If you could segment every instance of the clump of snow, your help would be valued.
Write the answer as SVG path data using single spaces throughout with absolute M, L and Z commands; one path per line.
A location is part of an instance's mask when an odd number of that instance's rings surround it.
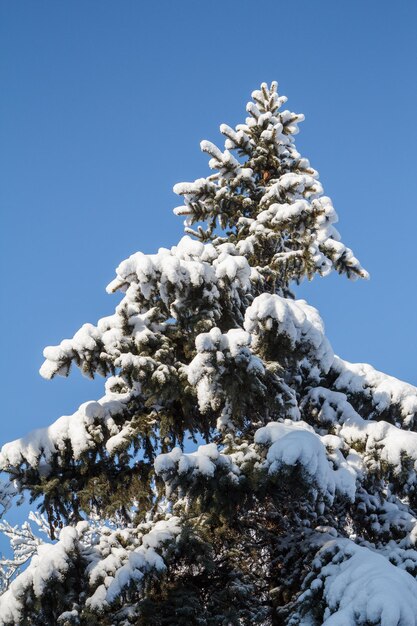
M 181 524 L 178 517 L 170 517 L 149 525 L 150 529 L 142 535 L 139 541 L 139 545 L 133 549 L 125 548 L 111 535 L 102 537 L 102 545 L 98 545 L 96 549 L 96 556 L 87 568 L 90 584 L 96 591 L 87 599 L 87 606 L 96 611 L 101 611 L 117 600 L 128 585 L 133 582 L 140 587 L 145 576 L 152 570 L 163 571 L 166 567 L 163 557 L 163 549 L 165 544 L 175 540 L 181 531 Z
M 407 467 L 410 479 L 414 482 L 417 469 L 417 433 L 402 429 L 383 420 L 377 421 L 365 419 L 357 413 L 348 400 L 345 394 L 321 387 L 317 387 L 309 390 L 303 401 L 303 410 L 314 417 L 317 422 L 326 425 L 332 424 L 339 437 L 352 448 L 360 450 L 362 471 L 374 472 L 378 464 L 378 472 L 382 471 L 381 463 L 385 463 L 394 475 L 400 475 Z
M 90 527 L 87 521 L 79 522 L 76 527 L 63 527 L 56 543 L 45 542 L 35 546 L 35 553 L 26 569 L 13 580 L 8 588 L 0 597 L 0 625 L 21 624 L 26 604 L 31 602 L 32 595 L 41 601 L 53 580 L 63 582 L 71 569 L 75 570 L 84 567 L 88 584 L 85 590 L 87 596 L 86 603 L 91 610 L 101 612 L 115 602 L 120 600 L 124 590 L 133 582 L 140 586 L 146 575 L 152 571 L 160 572 L 165 569 L 164 554 L 165 546 L 170 542 L 174 541 L 181 531 L 181 524 L 179 518 L 167 515 L 166 519 L 142 524 L 136 528 L 120 528 L 113 530 L 108 526 Z
M 376 463 L 375 458 L 378 458 L 378 463 L 384 461 L 393 468 L 394 474 L 400 474 L 407 459 L 412 460 L 412 466 L 417 472 L 417 433 L 402 430 L 384 421 L 377 422 L 360 419 L 347 419 L 340 431 L 340 435 L 353 446 L 361 443 L 361 448 L 365 447 L 364 454 L 365 460 L 370 466 Z
M 182 453 L 181 448 L 174 448 L 170 453 L 158 455 L 155 460 L 154 465 L 156 473 L 160 475 L 166 474 L 177 466 L 179 475 L 192 471 L 199 474 L 210 477 L 214 475 L 216 464 L 220 456 L 217 446 L 213 443 L 200 446 L 196 452 L 186 454 Z M 226 457 L 223 457 L 225 462 L 227 462 Z
M 358 473 L 353 456 L 344 457 L 344 441 L 339 437 L 328 435 L 321 436 L 315 433 L 314 429 L 303 421 L 295 422 L 287 419 L 283 422 L 271 422 L 255 431 L 253 441 L 247 444 L 244 451 L 237 451 L 230 454 L 223 454 L 214 443 L 201 446 L 195 452 L 185 453 L 175 447 L 171 452 L 157 456 L 154 463 L 156 473 L 166 482 L 168 497 L 179 484 L 177 479 L 183 477 L 193 480 L 202 477 L 211 478 L 226 477 L 231 484 L 236 484 L 245 477 L 253 482 L 253 472 L 265 471 L 271 476 L 278 473 L 285 468 L 301 467 L 313 484 L 315 489 L 331 503 L 334 499 L 336 492 L 353 501 L 355 496 Z
M 356 419 L 359 417 L 357 413 L 349 402 L 346 395 L 320 386 L 310 388 L 306 395 L 303 397 L 302 408 L 314 417 L 315 421 L 320 425 L 330 426 L 336 423 L 344 423 L 348 418 Z
M 9 587 L 0 597 L 0 625 L 18 624 L 20 623 L 28 593 L 32 593 L 37 598 L 41 598 L 53 580 L 63 581 L 70 568 L 75 556 L 79 536 L 76 528 L 67 527 L 61 530 L 59 541 L 54 544 L 42 544 L 37 546 L 37 550 L 28 567 L 11 582 Z
M 260 466 L 267 469 L 269 474 L 276 473 L 285 466 L 301 466 L 316 486 L 318 490 L 332 500 L 336 491 L 353 500 L 356 492 L 356 480 L 357 476 L 355 470 L 348 462 L 339 451 L 338 455 L 329 458 L 326 448 L 326 444 L 337 450 L 342 442 L 335 438 L 330 440 L 317 434 L 312 427 L 303 421 L 293 422 L 289 419 L 284 422 L 272 422 L 256 431 L 254 439 L 255 443 L 267 447 L 266 459 Z
M 170 452 L 166 454 L 161 454 L 157 456 L 154 462 L 155 472 L 165 481 L 167 488 L 167 495 L 170 495 L 176 484 L 176 477 L 186 476 L 192 479 L 197 479 L 200 477 L 213 478 L 218 470 L 232 484 L 237 484 L 240 474 L 240 470 L 237 464 L 233 460 L 231 456 L 220 453 L 216 444 L 212 443 L 200 446 L 195 452 L 189 453 L 183 453 L 180 448 L 175 448 Z
M 232 329 L 223 334 L 219 328 L 214 327 L 207 333 L 202 333 L 196 337 L 196 346 L 197 354 L 190 363 L 187 370 L 189 383 L 196 388 L 200 411 L 205 412 L 211 408 L 217 411 L 226 399 L 227 395 L 222 383 L 223 377 L 228 371 L 232 375 L 238 366 L 250 378 L 257 379 L 264 374 L 265 368 L 260 358 L 251 352 L 251 335 L 243 329 Z M 218 426 L 221 428 L 226 425 L 219 422 Z
M 91 377 L 96 373 L 106 375 L 118 368 L 127 367 L 127 355 L 137 355 L 150 344 L 160 340 L 169 320 L 188 315 L 192 307 L 196 308 L 196 297 L 199 308 L 215 321 L 219 316 L 225 299 L 239 307 L 244 296 L 251 289 L 252 271 L 246 258 L 239 254 L 233 243 L 216 246 L 195 241 L 185 235 L 178 244 L 169 250 L 161 248 L 157 254 L 145 255 L 139 251 L 120 264 L 116 271 L 117 277 L 108 287 L 109 292 L 120 290 L 126 293 L 113 315 L 100 319 L 96 326 L 85 323 L 72 339 L 65 339 L 57 346 L 50 346 L 44 349 L 45 361 L 40 370 L 42 376 L 49 379 L 57 375 L 67 376 L 72 362 L 76 364 L 86 376 Z
M 412 428 L 415 424 L 417 413 L 417 387 L 385 374 L 374 369 L 371 365 L 364 363 L 353 364 L 335 357 L 331 370 L 337 375 L 334 384 L 335 388 L 351 396 L 361 404 L 369 402 L 368 416 L 372 418 L 382 415 L 389 411 L 391 414 L 397 409 L 399 419 L 405 428 Z
M 130 392 L 122 393 L 115 393 L 108 390 L 105 396 L 97 402 L 95 401 L 83 403 L 73 415 L 61 417 L 48 427 L 38 429 L 21 438 L 3 445 L 0 454 L 0 469 L 5 470 L 16 467 L 23 463 L 35 468 L 42 464 L 44 474 L 49 473 L 50 469 L 49 465 L 54 455 L 67 449 L 69 443 L 74 459 L 78 460 L 87 450 L 96 448 L 97 440 L 102 441 L 105 434 L 111 437 L 109 453 L 117 447 L 117 442 L 122 435 L 114 417 L 124 411 L 126 406 L 139 392 L 135 386 Z M 109 379 L 107 387 L 111 387 L 112 379 Z
M 270 186 L 267 192 L 264 194 L 260 203 L 260 207 L 264 208 L 268 207 L 271 203 L 286 197 L 290 200 L 295 200 L 303 196 L 307 199 L 312 199 L 322 194 L 323 189 L 320 183 L 312 176 L 304 174 L 287 173 L 280 176 L 277 182 Z
M 170 250 L 161 248 L 157 254 L 146 255 L 140 252 L 133 255 L 119 265 L 116 271 L 117 277 L 108 287 L 109 292 L 124 289 L 133 281 L 137 284 L 144 298 L 149 299 L 160 282 L 161 295 L 166 299 L 169 286 L 185 289 L 190 285 L 197 286 L 207 283 L 216 283 L 216 276 L 220 278 L 226 275 L 230 278 L 237 279 L 243 288 L 247 288 L 250 271 L 246 258 L 237 256 L 234 246 L 229 245 L 227 253 L 220 251 L 211 244 L 204 244 L 194 241 L 188 236 L 184 236 L 177 245 Z
M 314 626 L 357 626 L 371 624 L 379 624 L 383 626 L 417 626 L 417 582 L 410 574 L 394 566 L 383 556 L 374 551 L 358 545 L 346 539 L 335 539 L 327 542 L 318 553 L 313 563 L 313 572 L 307 579 L 308 588 L 297 601 L 298 605 L 313 605 L 313 609 L 300 619 L 288 620 L 291 625 L 308 623 Z M 315 617 L 320 601 L 322 597 L 325 607 L 323 615 L 319 620 Z
M 332 349 L 324 333 L 324 325 L 316 309 L 308 304 L 303 300 L 293 300 L 274 294 L 265 293 L 255 298 L 245 314 L 244 328 L 255 337 L 254 347 L 270 343 L 279 344 L 281 338 L 290 343 L 290 350 L 302 349 L 308 362 L 319 367 L 323 373 L 327 373 L 332 365 L 334 357 Z

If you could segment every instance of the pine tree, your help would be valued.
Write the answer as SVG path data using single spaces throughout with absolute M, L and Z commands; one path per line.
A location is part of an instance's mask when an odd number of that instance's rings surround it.
M 27 522 L 20 528 L 3 523 L 0 529 L 11 538 L 16 557 L 3 560 L 3 592 L 0 598 L 0 625 L 236 626 L 241 625 L 417 625 L 416 473 L 417 463 L 417 390 L 364 364 L 350 364 L 334 355 L 317 311 L 292 293 L 299 282 L 334 270 L 352 279 L 368 275 L 335 230 L 337 215 L 308 160 L 298 153 L 293 139 L 304 116 L 281 109 L 286 101 L 273 82 L 253 92 L 245 123 L 233 128 L 223 124 L 224 150 L 205 140 L 200 146 L 210 157 L 211 175 L 173 188 L 184 200 L 174 213 L 184 216 L 186 234 L 176 246 L 148 256 L 139 252 L 121 263 L 107 291 L 124 294 L 113 315 L 85 326 L 58 346 L 44 349 L 43 377 L 67 376 L 73 363 L 88 377 L 105 376 L 105 395 L 99 401 L 82 404 L 74 414 L 2 447 L 0 465 L 9 477 L 2 501 L 8 504 L 15 490 L 41 500 L 40 512 L 30 518 L 43 533 L 42 539 Z

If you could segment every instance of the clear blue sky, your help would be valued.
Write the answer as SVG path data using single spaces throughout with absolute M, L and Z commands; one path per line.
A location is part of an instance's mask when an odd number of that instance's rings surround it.
M 147 252 L 175 244 L 182 232 L 182 220 L 173 216 L 171 210 L 180 203 L 172 192 L 173 183 L 207 175 L 207 158 L 198 151 L 200 139 L 219 140 L 219 123 L 235 124 L 245 119 L 245 104 L 260 82 L 277 79 L 293 110 L 307 115 L 296 145 L 310 159 L 340 215 L 340 233 L 372 275 L 370 282 L 352 283 L 341 277 L 317 279 L 297 292 L 320 310 L 336 353 L 352 361 L 366 361 L 387 372 L 417 384 L 416 365 L 416 216 L 417 6 L 415 2 L 307 0 L 254 2 L 247 0 L 176 1 L 6 0 L 0 1 L 0 37 L 1 301 L 1 443 L 74 411 L 81 402 L 101 396 L 102 381 L 91 383 L 74 371 L 71 378 L 45 382 L 38 374 L 43 348 L 73 334 L 81 324 L 111 313 L 118 299 L 103 291 L 121 260 L 138 249 Z

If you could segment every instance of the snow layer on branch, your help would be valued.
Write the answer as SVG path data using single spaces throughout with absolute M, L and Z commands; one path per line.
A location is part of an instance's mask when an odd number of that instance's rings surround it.
M 192 240 L 188 237 L 184 237 L 179 243 L 170 250 L 161 248 L 157 254 L 151 254 L 147 255 L 140 252 L 134 254 L 120 264 L 116 270 L 117 277 L 107 286 L 107 291 L 110 293 L 122 288 L 132 282 L 137 282 L 145 299 L 148 299 L 155 288 L 155 281 L 158 280 L 162 283 L 174 283 L 198 285 L 213 278 L 213 274 L 210 268 L 210 264 L 217 256 L 216 250 L 210 243 L 206 246 Z
M 281 199 L 285 196 L 290 200 L 302 197 L 303 196 L 307 199 L 311 199 L 323 193 L 323 189 L 319 181 L 315 180 L 315 177 L 309 175 L 292 173 L 286 173 L 281 176 L 276 183 L 273 184 L 264 195 L 260 203 L 260 207 L 267 207 L 273 202 Z M 282 192 L 288 192 L 286 195 Z
M 53 580 L 63 581 L 71 565 L 77 549 L 78 533 L 75 527 L 67 527 L 61 530 L 59 542 L 52 544 L 40 544 L 28 567 L 11 582 L 10 586 L 0 597 L 0 625 L 7 624 L 21 624 L 21 619 L 28 593 L 33 593 L 36 598 L 41 598 Z
M 90 586 L 96 590 L 87 601 L 87 606 L 96 611 L 104 610 L 118 599 L 129 584 L 134 583 L 139 589 L 146 574 L 152 570 L 163 571 L 166 567 L 163 558 L 163 548 L 166 543 L 174 540 L 181 532 L 180 520 L 176 517 L 171 517 L 165 520 L 161 520 L 153 524 L 148 524 L 149 531 L 144 533 L 139 540 L 139 545 L 133 549 L 125 548 L 117 541 L 114 535 L 103 535 L 102 539 L 95 549 L 95 555 L 88 567 Z
M 385 462 L 394 475 L 399 475 L 407 468 L 411 484 L 415 483 L 417 468 L 417 433 L 397 427 L 383 420 L 376 421 L 365 419 L 358 414 L 349 402 L 345 394 L 317 386 L 309 391 L 303 402 L 304 406 L 314 415 L 319 424 L 336 426 L 336 434 L 352 448 L 361 450 L 362 470 L 358 464 L 359 473 L 366 470 L 372 473 L 378 468 L 378 472 L 382 471 L 381 462 Z M 407 480 L 403 486 L 407 489 Z
M 293 300 L 265 293 L 256 298 L 246 311 L 244 325 L 245 330 L 256 336 L 255 346 L 260 345 L 265 342 L 278 343 L 280 338 L 284 338 L 290 343 L 290 349 L 303 348 L 306 359 L 310 362 L 310 366 L 317 365 L 322 373 L 327 373 L 332 365 L 334 357 L 332 348 L 324 333 L 324 325 L 316 309 L 308 304 L 303 300 Z M 268 337 L 273 330 L 273 336 Z
M 398 418 L 404 426 L 409 428 L 413 426 L 417 415 L 417 387 L 378 371 L 368 364 L 364 363 L 353 364 L 336 357 L 332 365 L 332 370 L 337 376 L 334 382 L 335 388 L 354 398 L 358 396 L 360 403 L 368 401 L 370 405 L 370 417 L 376 417 L 397 408 Z
M 354 255 L 351 249 L 345 246 L 342 242 L 330 237 L 321 243 L 321 249 L 332 262 L 335 269 L 340 273 L 346 273 L 349 279 L 355 280 L 359 277 L 366 279 L 369 279 L 369 274 L 361 265 L 358 259 Z
M 378 462 L 384 461 L 392 467 L 395 474 L 400 474 L 403 468 L 403 464 L 407 459 L 411 460 L 415 471 L 417 471 L 417 433 L 402 430 L 384 421 L 377 422 L 360 419 L 348 419 L 342 427 L 340 431 L 340 435 L 353 446 L 360 444 L 365 446 L 365 457 L 369 465 L 376 465 L 375 456 L 377 452 Z
M 26 603 L 31 603 L 31 596 L 41 600 L 50 589 L 51 581 L 55 580 L 63 583 L 70 570 L 85 568 L 84 575 L 88 583 L 84 591 L 87 596 L 86 605 L 92 610 L 100 613 L 114 603 L 122 600 L 122 595 L 130 584 L 134 583 L 139 591 L 146 575 L 152 571 L 159 572 L 165 570 L 164 548 L 167 543 L 174 541 L 181 531 L 180 519 L 170 516 L 154 523 L 149 522 L 142 524 L 136 528 L 117 528 L 113 529 L 108 526 L 90 526 L 87 521 L 79 522 L 76 527 L 66 527 L 61 530 L 57 542 L 38 545 L 28 567 L 14 579 L 7 591 L 0 596 L 0 625 L 20 624 Z
M 167 495 L 170 495 L 172 488 L 171 483 L 175 484 L 175 478 L 185 476 L 190 479 L 209 478 L 213 478 L 218 470 L 232 484 L 238 483 L 240 473 L 240 469 L 233 461 L 231 456 L 220 453 L 216 444 L 213 443 L 204 445 L 198 447 L 197 451 L 190 453 L 183 453 L 180 448 L 175 448 L 170 452 L 166 454 L 161 454 L 156 457 L 154 464 L 156 474 L 162 477 L 167 486 Z
M 215 444 L 201 446 L 194 453 L 184 453 L 177 447 L 168 453 L 159 455 L 155 460 L 155 471 L 166 483 L 168 496 L 178 485 L 178 478 L 186 478 L 188 482 L 198 481 L 202 478 L 226 478 L 230 485 L 237 485 L 244 477 L 248 478 L 253 473 L 265 472 L 270 476 L 277 475 L 284 469 L 293 469 L 300 466 L 308 479 L 308 483 L 313 483 L 315 491 L 313 495 L 318 493 L 332 503 L 336 492 L 353 500 L 355 495 L 357 474 L 352 457 L 345 458 L 340 450 L 343 443 L 340 438 L 328 435 L 321 437 L 307 423 L 287 420 L 283 422 L 271 422 L 255 432 L 253 441 L 246 446 L 245 450 L 226 454 L 222 453 Z M 253 475 L 249 481 L 253 483 Z
M 271 474 L 277 473 L 282 467 L 300 465 L 314 483 L 320 492 L 324 494 L 332 500 L 337 491 L 353 500 L 355 495 L 357 474 L 355 470 L 339 451 L 339 456 L 334 457 L 335 464 L 331 463 L 326 448 L 326 443 L 334 443 L 336 439 L 328 441 L 328 437 L 322 437 L 315 433 L 314 429 L 303 421 L 295 422 L 285 419 L 285 423 L 273 422 L 256 431 L 254 440 L 257 445 L 267 446 L 266 460 L 261 465 Z
M 315 608 L 300 621 L 290 620 L 290 624 L 305 624 L 329 626 L 358 626 L 368 624 L 380 624 L 380 626 L 417 626 L 417 582 L 410 574 L 392 565 L 386 558 L 371 550 L 357 545 L 346 539 L 330 540 L 318 553 L 313 563 L 313 573 L 308 579 L 309 589 L 297 600 L 300 605 L 310 599 Z M 319 622 L 312 616 L 317 614 L 318 600 L 314 599 L 316 594 L 322 595 L 325 607 L 323 618 Z M 312 621 L 307 621 L 308 616 Z
M 188 381 L 196 388 L 199 407 L 202 412 L 219 409 L 224 403 L 228 404 L 228 394 L 224 384 L 225 376 L 235 376 L 239 373 L 247 379 L 249 392 L 254 385 L 264 389 L 261 381 L 265 368 L 260 358 L 253 353 L 250 347 L 251 341 L 251 335 L 242 329 L 232 329 L 223 335 L 218 327 L 214 327 L 207 333 L 200 333 L 196 339 L 196 348 L 197 354 L 188 366 Z M 218 427 L 222 428 L 227 425 L 226 413 L 219 420 Z M 234 401 L 230 397 L 229 402 Z
M 95 372 L 104 375 L 126 365 L 126 354 L 137 355 L 151 343 L 160 340 L 168 320 L 186 316 L 199 305 L 199 312 L 206 311 L 206 317 L 218 318 L 225 303 L 230 302 L 239 308 L 243 295 L 250 291 L 252 271 L 246 258 L 238 254 L 234 244 L 225 244 L 215 247 L 211 244 L 202 244 L 185 235 L 178 244 L 169 250 L 161 248 L 157 254 L 147 255 L 138 252 L 121 263 L 117 269 L 117 277 L 108 287 L 109 292 L 120 290 L 127 293 L 116 309 L 115 314 L 101 319 L 96 326 L 87 323 L 70 339 L 65 339 L 57 346 L 50 346 L 44 349 L 45 361 L 40 370 L 41 375 L 48 379 L 56 375 L 68 376 L 71 362 L 75 362 L 86 376 L 93 376 Z
M 5 470 L 18 466 L 23 462 L 34 468 L 42 464 L 44 473 L 49 473 L 49 464 L 54 456 L 59 452 L 64 452 L 70 443 L 74 459 L 79 459 L 87 450 L 96 448 L 97 444 L 103 440 L 105 433 L 111 436 L 107 443 L 110 453 L 117 447 L 117 440 L 121 435 L 120 430 L 113 418 L 124 411 L 126 406 L 138 392 L 137 387 L 124 394 L 113 393 L 109 390 L 113 381 L 118 379 L 109 379 L 106 384 L 107 394 L 97 402 L 93 401 L 82 404 L 73 415 L 61 417 L 48 427 L 35 430 L 24 437 L 3 445 L 0 455 L 0 469 Z
M 43 354 L 46 359 L 40 369 L 40 375 L 47 379 L 52 379 L 56 375 L 68 376 L 71 361 L 75 360 L 79 366 L 87 365 L 83 372 L 90 376 L 90 367 L 106 376 L 107 370 L 102 370 L 100 360 L 117 366 L 117 358 L 130 347 L 132 341 L 138 347 L 148 344 L 154 336 L 155 331 L 161 330 L 161 326 L 153 322 L 154 311 L 152 309 L 143 314 L 131 308 L 128 321 L 131 332 L 131 343 L 126 335 L 126 309 L 119 305 L 114 315 L 105 317 L 99 320 L 96 326 L 89 324 L 84 324 L 75 334 L 72 339 L 65 339 L 57 346 L 49 346 L 44 349 Z

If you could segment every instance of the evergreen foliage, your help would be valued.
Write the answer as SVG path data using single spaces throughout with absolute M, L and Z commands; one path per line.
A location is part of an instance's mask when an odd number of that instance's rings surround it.
M 334 226 L 338 217 L 308 160 L 298 153 L 293 139 L 304 116 L 282 109 L 287 99 L 278 95 L 276 82 L 255 91 L 247 107 L 248 119 L 234 129 L 221 124 L 225 150 L 203 140 L 200 148 L 210 156 L 211 176 L 174 186 L 184 203 L 174 211 L 184 217 L 186 234 L 177 245 L 148 256 L 139 252 L 121 263 L 107 291 L 123 294 L 114 314 L 83 326 L 73 337 L 45 350 L 41 374 L 46 378 L 68 375 L 73 364 L 89 377 L 106 377 L 104 397 L 81 405 L 76 412 L 1 448 L 0 468 L 9 475 L 1 500 L 5 509 L 18 491 L 40 499 L 41 514 L 31 515 L 43 538 L 27 523 L 18 529 L 3 523 L 0 529 L 11 538 L 15 558 L 3 559 L 0 625 L 125 626 L 355 625 L 417 626 L 416 474 L 417 462 L 417 390 L 364 364 L 350 364 L 334 355 L 317 310 L 291 293 L 296 283 L 334 270 L 352 279 L 368 276 Z

